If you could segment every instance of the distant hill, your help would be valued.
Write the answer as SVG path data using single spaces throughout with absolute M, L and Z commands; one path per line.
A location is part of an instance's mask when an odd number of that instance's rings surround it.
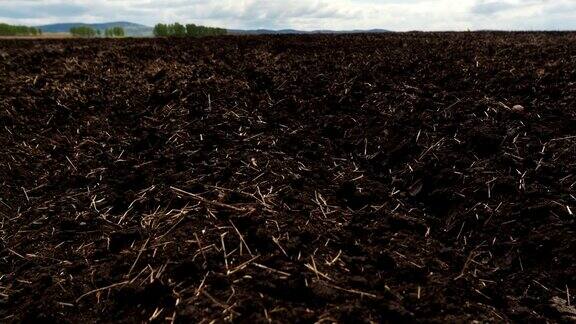
M 98 23 L 94 24 L 76 23 L 65 23 L 45 25 L 36 27 L 39 28 L 45 33 L 68 33 L 71 27 L 87 26 L 99 30 L 103 33 L 107 29 L 115 27 L 121 27 L 125 30 L 126 36 L 140 37 L 153 36 L 153 28 L 148 26 L 127 22 L 112 22 L 108 23 Z

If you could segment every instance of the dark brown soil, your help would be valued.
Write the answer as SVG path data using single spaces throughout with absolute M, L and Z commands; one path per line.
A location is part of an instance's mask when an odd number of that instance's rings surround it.
M 576 34 L 567 33 L 435 33 L 343 36 L 229 37 L 198 40 L 0 40 L 0 322 L 206 322 L 210 321 L 311 323 L 316 322 L 569 322 L 575 320 L 576 270 Z

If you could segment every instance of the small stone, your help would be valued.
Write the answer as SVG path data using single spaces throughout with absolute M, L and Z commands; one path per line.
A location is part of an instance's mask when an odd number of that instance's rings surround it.
M 516 105 L 512 107 L 512 111 L 517 112 L 519 113 L 524 112 L 525 108 L 521 105 Z

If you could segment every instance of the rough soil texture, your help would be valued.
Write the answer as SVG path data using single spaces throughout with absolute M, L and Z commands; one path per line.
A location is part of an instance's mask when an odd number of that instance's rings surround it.
M 349 36 L 229 37 L 194 40 L 0 40 L 0 321 L 5 322 L 190 322 L 227 321 L 253 323 L 372 322 L 570 322 L 575 320 L 576 270 L 576 34 L 564 33 L 484 33 L 432 34 L 423 33 Z

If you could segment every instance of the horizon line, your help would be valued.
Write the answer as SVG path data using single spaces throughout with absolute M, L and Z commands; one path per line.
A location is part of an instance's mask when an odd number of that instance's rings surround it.
M 299 29 L 292 27 L 275 28 L 257 27 L 250 28 L 220 27 L 227 30 L 250 31 L 290 31 L 311 32 L 330 31 L 335 32 L 358 31 L 366 31 L 379 30 L 387 32 L 405 33 L 414 32 L 486 32 L 484 31 L 493 32 L 576 32 L 576 29 L 462 29 L 430 30 L 416 29 L 403 31 L 399 31 L 380 27 L 364 28 L 342 29 Z M 153 28 L 155 27 L 146 24 L 133 22 L 126 20 L 118 20 L 116 21 L 90 22 L 91 23 L 79 22 L 60 22 L 38 25 L 28 25 L 31 27 L 39 27 L 55 25 L 68 24 L 95 25 L 103 24 L 126 23 L 138 25 L 149 28 Z M 179 23 L 181 22 L 175 21 L 171 23 Z M 204 27 L 208 25 L 200 25 Z

